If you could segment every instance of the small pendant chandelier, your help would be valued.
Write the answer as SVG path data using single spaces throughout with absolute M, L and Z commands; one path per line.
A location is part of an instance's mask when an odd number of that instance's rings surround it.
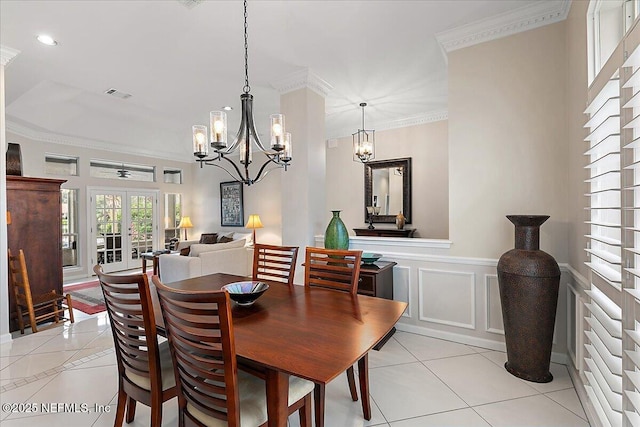
M 363 102 L 359 104 L 362 109 L 362 129 L 358 129 L 358 132 L 352 134 L 353 142 L 353 161 L 365 163 L 371 160 L 375 159 L 375 130 L 366 130 L 365 125 L 365 116 L 364 109 L 368 104 Z
M 210 129 L 203 125 L 196 125 L 192 126 L 193 146 L 193 152 L 201 166 L 205 164 L 219 167 L 229 174 L 233 180 L 248 185 L 258 182 L 272 170 L 282 168 L 286 171 L 292 157 L 291 134 L 285 131 L 285 119 L 283 114 L 274 114 L 270 116 L 271 129 L 270 134 L 270 149 L 265 148 L 261 141 L 255 128 L 253 113 L 253 97 L 250 93 L 250 87 L 248 77 L 248 49 L 247 0 L 244 0 L 244 45 L 245 83 L 241 97 L 241 120 L 240 127 L 232 144 L 227 145 L 227 117 L 224 111 L 210 111 Z M 253 178 L 250 174 L 249 166 L 252 162 L 254 144 L 267 158 Z M 239 165 L 228 157 L 237 151 L 239 152 Z M 209 158 L 209 146 L 213 149 L 214 155 Z M 231 168 L 226 168 L 221 160 L 228 162 Z M 270 164 L 273 168 L 267 169 Z

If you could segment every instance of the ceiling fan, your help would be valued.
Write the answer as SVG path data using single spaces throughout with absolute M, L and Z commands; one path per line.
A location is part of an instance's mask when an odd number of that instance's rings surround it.
M 119 178 L 128 178 L 131 173 L 131 172 L 125 169 L 123 163 L 122 168 L 117 170 L 117 174 Z

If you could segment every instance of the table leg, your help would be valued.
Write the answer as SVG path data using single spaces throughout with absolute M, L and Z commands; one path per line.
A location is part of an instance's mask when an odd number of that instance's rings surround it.
M 159 278 L 159 257 L 158 255 L 154 255 L 153 260 L 153 274 L 158 276 Z
M 364 418 L 367 420 L 371 420 L 371 411 L 369 391 L 368 363 L 368 353 L 358 360 L 358 366 L 360 389 L 363 411 Z
M 268 369 L 266 373 L 267 404 L 268 420 L 268 427 L 286 427 L 288 416 L 288 397 L 289 375 L 276 370 Z
M 325 398 L 325 385 L 316 383 L 314 389 L 315 427 L 324 427 Z

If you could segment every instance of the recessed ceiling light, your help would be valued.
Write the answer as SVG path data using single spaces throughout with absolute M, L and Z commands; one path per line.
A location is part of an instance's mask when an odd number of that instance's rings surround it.
M 45 34 L 41 34 L 37 36 L 37 40 L 42 43 L 49 46 L 54 46 L 58 44 L 58 42 L 50 36 Z
M 223 105 L 222 110 L 227 111 L 231 111 L 234 109 L 230 106 L 224 106 Z

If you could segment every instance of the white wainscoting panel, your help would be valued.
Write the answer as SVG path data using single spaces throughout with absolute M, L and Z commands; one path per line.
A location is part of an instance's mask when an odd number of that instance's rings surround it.
M 410 294 L 411 284 L 411 268 L 407 266 L 401 266 L 395 265 L 393 271 L 393 299 L 397 301 L 405 302 L 409 305 L 402 316 L 407 318 L 411 318 L 412 309 L 411 292 Z
M 470 329 L 475 329 L 475 273 L 418 268 L 419 284 L 419 320 L 431 322 Z
M 498 276 L 495 274 L 485 274 L 485 311 L 486 315 L 485 317 L 486 323 L 485 330 L 488 332 L 504 335 L 502 311 L 499 290 Z

